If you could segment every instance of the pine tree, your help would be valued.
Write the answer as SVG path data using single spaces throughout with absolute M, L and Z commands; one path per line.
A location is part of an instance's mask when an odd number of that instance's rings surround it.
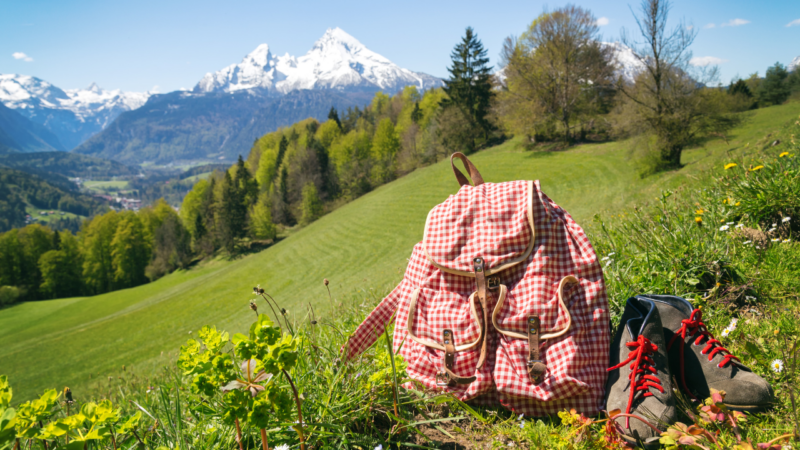
M 731 95 L 735 95 L 739 94 L 751 98 L 753 95 L 745 81 L 739 78 L 736 82 L 731 85 L 728 89 L 728 93 Z
M 316 186 L 310 182 L 303 187 L 302 194 L 302 217 L 301 222 L 306 225 L 318 219 L 323 214 L 323 207 L 317 191 Z
M 413 109 L 411 115 L 411 119 L 415 124 L 419 124 L 419 123 L 423 116 L 422 117 L 422 112 L 419 106 L 419 101 L 416 101 Z
M 443 106 L 454 106 L 459 108 L 470 121 L 471 125 L 480 128 L 485 140 L 492 126 L 487 119 L 492 95 L 492 87 L 490 79 L 492 67 L 488 65 L 487 51 L 471 27 L 467 27 L 465 34 L 460 43 L 456 45 L 451 55 L 452 66 L 448 68 L 450 79 L 446 80 L 444 90 L 448 97 L 443 103 Z
M 255 203 L 258 197 L 258 185 L 250 172 L 245 165 L 245 163 L 241 155 L 239 155 L 235 174 L 237 186 L 243 201 L 243 207 L 246 211 L 251 205 Z
M 222 195 L 218 207 L 218 215 L 217 228 L 220 242 L 229 254 L 233 254 L 235 250 L 236 238 L 241 237 L 241 233 L 244 229 L 244 219 L 241 215 L 240 211 L 243 203 L 241 199 L 239 191 L 235 182 L 232 178 L 229 171 L 226 171 L 222 183 Z
M 276 168 L 280 168 L 281 165 L 286 152 L 288 148 L 288 141 L 284 134 L 281 138 L 279 143 L 279 147 L 275 165 Z
M 760 103 L 765 106 L 782 104 L 789 96 L 791 92 L 789 87 L 786 82 L 789 74 L 786 68 L 778 61 L 774 66 L 768 68 L 764 79 L 760 85 L 758 94 Z
M 337 110 L 332 106 L 329 112 L 328 117 L 329 120 L 333 120 L 339 127 L 341 130 L 341 123 Z

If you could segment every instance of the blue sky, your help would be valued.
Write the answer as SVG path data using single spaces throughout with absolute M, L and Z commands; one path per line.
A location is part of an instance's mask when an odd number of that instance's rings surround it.
M 95 81 L 103 88 L 142 91 L 156 88 L 161 92 L 193 87 L 204 74 L 238 62 L 258 45 L 267 42 L 274 54 L 304 55 L 327 28 L 339 26 L 374 51 L 408 69 L 446 77 L 450 51 L 467 26 L 474 26 L 495 64 L 505 36 L 520 34 L 546 5 L 551 9 L 568 3 L 559 1 L 415 1 L 393 2 L 357 1 L 171 1 L 167 0 L 107 1 L 22 1 L 0 0 L 0 73 L 18 73 L 36 76 L 65 89 L 84 87 Z M 670 19 L 675 24 L 682 17 L 700 31 L 692 50 L 696 57 L 717 58 L 724 84 L 737 74 L 744 77 L 755 71 L 762 73 L 778 60 L 785 65 L 800 54 L 800 0 L 741 1 L 737 0 L 675 0 Z M 604 40 L 617 40 L 622 26 L 634 31 L 630 5 L 636 7 L 638 2 L 586 0 L 572 3 L 588 8 L 607 25 L 600 27 Z

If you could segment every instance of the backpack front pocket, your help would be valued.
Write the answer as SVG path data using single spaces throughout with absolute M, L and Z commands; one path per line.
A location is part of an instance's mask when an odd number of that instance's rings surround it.
M 524 298 L 503 291 L 492 315 L 492 324 L 500 335 L 494 375 L 498 391 L 509 396 L 533 398 L 542 401 L 553 401 L 578 395 L 590 388 L 574 368 L 579 367 L 579 355 L 573 337 L 574 332 L 572 316 L 567 308 L 569 301 L 566 288 L 579 282 L 574 276 L 563 277 L 558 284 L 548 277 L 539 275 L 534 281 L 536 285 L 533 294 Z
M 402 352 L 408 363 L 407 372 L 411 377 L 421 381 L 429 387 L 442 387 L 447 386 L 451 389 L 464 390 L 475 380 L 480 350 L 483 327 L 474 296 L 466 297 L 456 293 L 420 288 L 413 293 L 405 322 L 406 339 Z M 447 371 L 444 363 L 448 360 L 447 350 L 450 345 L 452 350 Z

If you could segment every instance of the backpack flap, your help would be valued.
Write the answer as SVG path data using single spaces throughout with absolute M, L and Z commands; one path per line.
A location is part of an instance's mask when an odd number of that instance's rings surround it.
M 534 190 L 533 181 L 515 181 L 503 183 L 487 183 L 476 186 L 464 185 L 457 193 L 432 209 L 427 217 L 422 245 L 427 259 L 443 272 L 475 278 L 473 265 L 475 258 L 484 258 L 487 276 L 507 269 L 526 260 L 534 248 L 533 198 Z

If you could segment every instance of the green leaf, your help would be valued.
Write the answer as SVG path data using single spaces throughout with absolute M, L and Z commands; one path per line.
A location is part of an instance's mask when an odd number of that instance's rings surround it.
M 745 350 L 759 362 L 763 364 L 767 362 L 764 354 L 762 350 L 754 343 L 748 340 L 745 344 Z

